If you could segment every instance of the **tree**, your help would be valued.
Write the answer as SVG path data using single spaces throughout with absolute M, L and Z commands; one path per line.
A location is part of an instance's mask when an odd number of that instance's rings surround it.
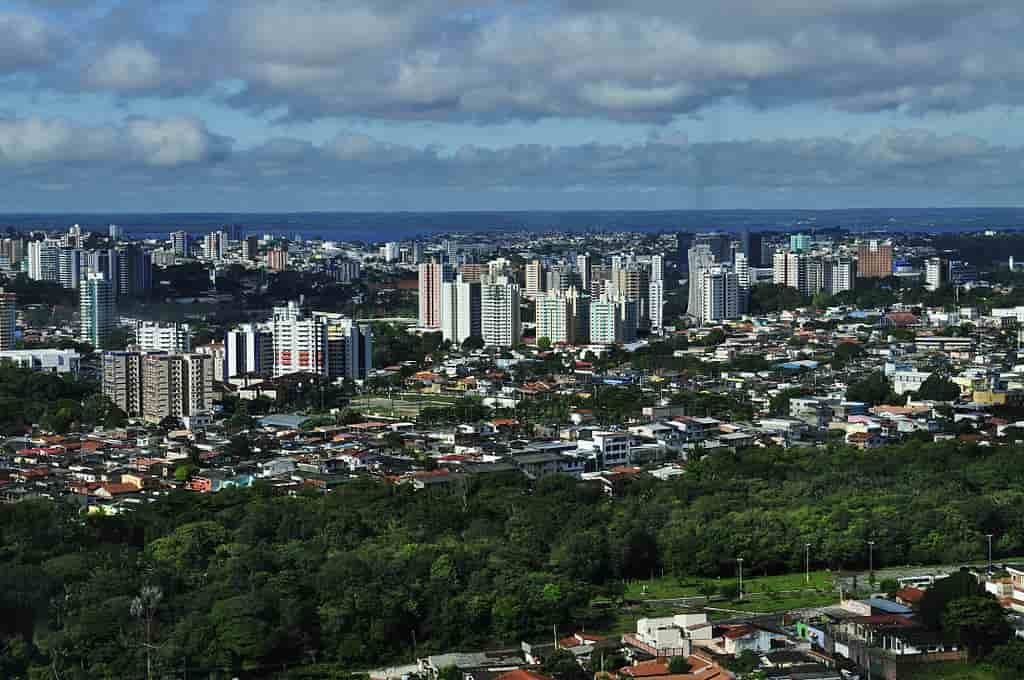
M 471 351 L 483 349 L 485 345 L 482 337 L 475 335 L 469 335 L 462 343 L 462 349 L 465 351 Z
M 997 646 L 988 657 L 988 662 L 994 667 L 998 680 L 1018 680 L 1024 677 L 1024 641 L 1014 640 L 1004 645 Z
M 771 398 L 769 407 L 772 414 L 777 415 L 788 415 L 790 402 L 792 398 L 802 397 L 808 395 L 808 390 L 799 387 L 795 387 L 782 390 L 777 394 Z
M 1006 642 L 1012 633 L 1004 610 L 995 599 L 989 596 L 956 598 L 947 604 L 943 618 L 943 626 L 946 632 L 956 637 L 961 644 L 967 647 L 970 658 L 977 659 L 991 651 L 994 646 Z
M 869 405 L 877 405 L 887 402 L 893 393 L 891 384 L 882 372 L 876 370 L 860 381 L 852 384 L 847 390 L 847 399 L 851 401 L 862 402 Z
M 983 595 L 984 590 L 973 575 L 965 570 L 960 570 L 945 578 L 937 580 L 933 585 L 926 590 L 919 606 L 919 611 L 922 623 L 932 629 L 937 631 L 941 626 L 947 605 L 952 601 L 957 599 L 979 597 Z
M 692 667 L 686 657 L 682 656 L 674 656 L 669 659 L 668 668 L 669 673 L 674 674 L 685 674 L 689 672 Z
M 921 400 L 934 401 L 955 401 L 960 395 L 960 389 L 957 384 L 937 373 L 932 373 L 921 385 L 917 392 L 917 398 Z
M 563 649 L 559 649 L 552 653 L 548 658 L 544 660 L 543 667 L 544 672 L 554 677 L 558 680 L 587 680 L 588 675 L 580 665 L 573 654 L 567 650 Z
M 549 350 L 552 344 L 550 338 L 543 336 L 537 339 L 537 346 L 539 350 L 544 351 Z

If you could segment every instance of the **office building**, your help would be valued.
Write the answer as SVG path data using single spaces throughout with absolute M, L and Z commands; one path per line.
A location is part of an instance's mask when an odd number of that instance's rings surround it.
M 335 281 L 346 284 L 358 280 L 361 274 L 361 265 L 358 260 L 338 258 L 331 261 L 328 267 L 327 271 Z
M 102 348 L 106 346 L 107 339 L 111 331 L 115 328 L 116 318 L 115 298 L 112 283 L 101 273 L 90 273 L 85 276 L 79 289 L 80 305 L 80 339 L 96 348 Z
M 893 251 L 891 242 L 885 242 L 877 240 L 861 241 L 858 246 L 857 276 L 863 278 L 885 278 L 891 276 L 892 270 Z
M 468 281 L 460 274 L 455 280 L 442 283 L 441 308 L 441 328 L 443 339 L 459 346 L 469 337 L 482 337 L 481 324 L 481 286 L 479 282 Z
M 429 328 L 441 328 L 441 289 L 444 282 L 452 280 L 452 270 L 447 264 L 434 261 L 419 264 L 419 307 L 418 322 L 420 327 Z
M 486 346 L 511 347 L 520 344 L 521 338 L 520 296 L 520 287 L 507 276 L 489 277 L 481 284 L 481 335 Z
M 16 325 L 17 297 L 15 293 L 6 292 L 0 288 L 0 351 L 7 351 L 15 349 L 16 339 Z
M 244 324 L 226 332 L 224 343 L 224 380 L 237 376 L 254 375 L 269 377 L 274 371 L 274 343 L 273 332 L 268 328 L 255 324 Z
M 109 239 L 115 242 L 121 240 L 124 236 L 124 231 L 122 227 L 113 223 L 108 226 L 108 235 Z
M 116 251 L 108 251 L 108 257 L 117 257 L 117 280 L 118 284 L 117 293 L 119 297 L 147 297 L 152 289 L 152 255 L 136 245 L 120 246 Z
M 175 322 L 170 323 L 150 322 L 142 322 L 136 330 L 136 343 L 143 352 L 186 353 L 191 351 L 191 339 L 190 328 L 188 324 Z
M 142 415 L 145 420 L 152 423 L 158 423 L 168 417 L 183 418 L 211 412 L 213 405 L 214 362 L 211 356 L 193 353 L 189 354 L 144 354 L 141 359 L 142 395 Z

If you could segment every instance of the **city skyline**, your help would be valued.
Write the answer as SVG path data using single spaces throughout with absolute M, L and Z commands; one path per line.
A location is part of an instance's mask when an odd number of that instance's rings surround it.
M 639 2 L 624 8 L 603 2 L 508 3 L 401 0 L 386 3 L 241 1 L 176 3 L 101 1 L 23 2 L 0 12 L 0 176 L 7 211 L 149 211 L 779 208 L 1016 205 L 1024 145 L 1017 121 L 1020 48 L 1014 40 L 1024 12 L 1007 2 L 777 3 L 771 7 L 735 0 L 718 13 L 695 3 Z

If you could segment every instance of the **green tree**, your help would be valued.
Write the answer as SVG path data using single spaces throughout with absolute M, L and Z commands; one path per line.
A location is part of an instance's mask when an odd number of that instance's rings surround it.
M 475 335 L 469 335 L 462 343 L 462 349 L 465 351 L 471 351 L 483 349 L 485 345 L 482 337 Z
M 961 644 L 967 647 L 970 658 L 975 659 L 981 658 L 999 644 L 1005 643 L 1011 635 L 1011 629 L 1007 620 L 1005 611 L 993 597 L 965 597 L 952 600 L 947 604 L 943 617 L 943 626 L 948 633 L 955 636 Z
M 544 662 L 542 666 L 544 671 L 558 680 L 587 680 L 588 675 L 580 665 L 573 654 L 567 650 L 563 649 L 559 649 L 552 653 Z
M 994 648 L 987 661 L 994 667 L 998 680 L 1018 680 L 1024 677 L 1024 641 L 1017 639 Z
M 546 337 L 541 337 L 537 339 L 537 346 L 539 350 L 544 351 L 549 350 L 552 344 L 550 338 Z
M 933 585 L 926 590 L 919 606 L 919 613 L 923 624 L 934 630 L 938 630 L 942 624 L 947 605 L 953 600 L 983 596 L 984 590 L 975 577 L 969 572 L 965 570 L 960 570 L 945 578 L 937 580 Z
M 858 402 L 862 402 L 872 406 L 885 403 L 894 397 L 891 384 L 882 371 L 876 370 L 863 379 L 850 385 L 847 390 L 847 399 Z
M 669 659 L 668 668 L 669 673 L 674 674 L 685 674 L 689 672 L 691 668 L 689 661 L 685 656 L 674 656 Z
M 960 395 L 960 389 L 958 385 L 952 381 L 937 373 L 932 373 L 921 385 L 917 392 L 917 398 L 921 400 L 936 401 L 955 401 Z

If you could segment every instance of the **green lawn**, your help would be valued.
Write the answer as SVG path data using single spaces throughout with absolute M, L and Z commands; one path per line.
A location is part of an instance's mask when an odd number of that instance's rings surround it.
M 701 596 L 701 586 L 708 584 L 718 587 L 722 584 L 736 584 L 736 579 L 716 579 L 689 577 L 680 579 L 675 577 L 663 577 L 650 580 L 635 581 L 627 584 L 625 594 L 626 599 L 635 600 L 660 599 L 680 597 Z M 744 593 L 774 592 L 806 589 L 833 590 L 833 572 L 823 571 L 811 571 L 809 586 L 805 581 L 805 575 L 800 573 L 744 579 Z
M 923 664 L 907 671 L 906 680 L 995 680 L 996 675 L 992 668 L 986 664 L 978 664 L 967 662 L 946 662 L 942 663 L 935 663 Z M 901 680 L 903 680 L 903 676 L 901 672 Z

